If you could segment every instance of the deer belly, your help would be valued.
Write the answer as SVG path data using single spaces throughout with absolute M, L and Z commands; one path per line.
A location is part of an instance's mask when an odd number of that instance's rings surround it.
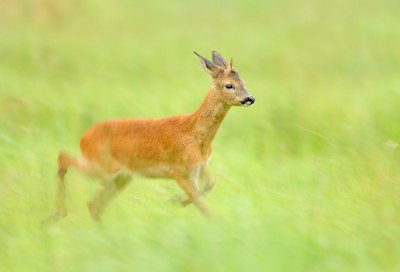
M 153 162 L 145 160 L 137 160 L 134 164 L 129 167 L 130 169 L 134 174 L 135 175 L 152 178 L 171 178 L 171 166 L 166 163 L 160 162 Z

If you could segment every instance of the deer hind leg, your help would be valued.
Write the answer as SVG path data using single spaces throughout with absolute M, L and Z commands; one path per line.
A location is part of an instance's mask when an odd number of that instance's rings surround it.
M 63 218 L 67 215 L 66 202 L 66 190 L 64 178 L 68 170 L 71 166 L 75 168 L 81 172 L 85 174 L 91 175 L 95 175 L 97 170 L 96 166 L 82 159 L 78 160 L 60 151 L 58 158 L 57 184 L 58 189 L 57 206 L 57 211 L 43 221 L 46 222 L 56 222 Z
M 63 218 L 67 215 L 66 202 L 66 190 L 64 180 L 65 175 L 68 169 L 71 165 L 75 166 L 78 164 L 75 159 L 61 152 L 60 151 L 58 158 L 58 162 L 57 181 L 58 193 L 57 204 L 57 208 L 56 212 L 43 221 L 48 222 L 55 222 Z
M 201 193 L 198 188 L 196 184 L 196 182 L 197 176 L 193 177 L 191 177 L 180 172 L 174 171 L 173 172 L 173 176 L 175 180 L 176 180 L 178 184 L 185 192 L 187 194 L 189 203 L 194 203 L 204 216 L 208 217 L 212 215 L 211 211 L 208 207 L 201 195 Z
M 120 192 L 129 184 L 132 179 L 131 175 L 127 174 L 118 173 L 109 179 L 105 179 L 103 188 L 99 192 L 94 199 L 87 204 L 89 211 L 91 215 L 94 220 L 99 221 L 102 213 L 110 202 L 110 200 L 114 197 Z

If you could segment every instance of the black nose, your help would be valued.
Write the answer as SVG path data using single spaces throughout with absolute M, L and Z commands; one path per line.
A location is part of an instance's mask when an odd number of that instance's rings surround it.
M 250 97 L 246 97 L 241 103 L 244 105 L 247 104 L 245 105 L 250 105 L 254 104 L 255 100 L 256 99 L 252 96 L 248 96 Z
M 248 97 L 247 100 L 251 102 L 252 105 L 255 101 L 255 98 L 252 96 Z
M 250 97 L 246 97 L 242 102 L 241 100 L 242 105 L 250 105 L 254 104 L 255 100 L 256 99 L 252 96 L 248 96 Z

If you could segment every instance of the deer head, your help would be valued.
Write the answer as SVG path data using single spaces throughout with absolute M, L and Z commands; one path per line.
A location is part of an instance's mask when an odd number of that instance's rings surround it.
M 200 61 L 203 68 L 211 77 L 213 82 L 212 87 L 214 94 L 214 99 L 218 100 L 218 101 L 230 106 L 251 106 L 255 103 L 255 98 L 249 94 L 245 87 L 245 83 L 243 79 L 241 79 L 237 70 L 233 68 L 232 59 L 230 65 L 229 65 L 221 55 L 213 50 L 212 55 L 213 62 L 205 58 L 194 52 Z

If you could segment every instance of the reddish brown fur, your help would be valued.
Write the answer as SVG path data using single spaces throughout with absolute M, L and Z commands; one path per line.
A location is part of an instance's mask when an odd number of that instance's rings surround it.
M 139 175 L 147 177 L 164 178 L 174 178 L 182 189 L 187 193 L 188 199 L 180 199 L 183 205 L 194 203 L 204 215 L 209 215 L 210 211 L 201 196 L 211 190 L 214 184 L 208 176 L 205 169 L 213 149 L 212 142 L 224 118 L 232 106 L 242 105 L 241 101 L 249 95 L 244 86 L 244 82 L 239 76 L 236 70 L 227 68 L 226 62 L 217 52 L 213 52 L 213 59 L 215 63 L 223 64 L 223 68 L 196 54 L 199 58 L 205 70 L 211 75 L 213 83 L 199 109 L 192 114 L 168 117 L 163 119 L 143 119 L 111 120 L 98 123 L 83 134 L 80 143 L 81 159 L 76 160 L 60 152 L 58 169 L 59 183 L 59 199 L 58 210 L 50 219 L 57 219 L 66 215 L 65 200 L 64 176 L 69 166 L 73 166 L 86 174 L 104 179 L 104 187 L 95 199 L 88 204 L 89 209 L 94 219 L 98 219 L 107 204 L 112 197 L 129 183 L 132 176 Z M 199 176 L 206 180 L 206 184 L 201 191 L 197 188 L 196 180 Z M 227 83 L 236 86 L 234 90 L 225 88 Z

